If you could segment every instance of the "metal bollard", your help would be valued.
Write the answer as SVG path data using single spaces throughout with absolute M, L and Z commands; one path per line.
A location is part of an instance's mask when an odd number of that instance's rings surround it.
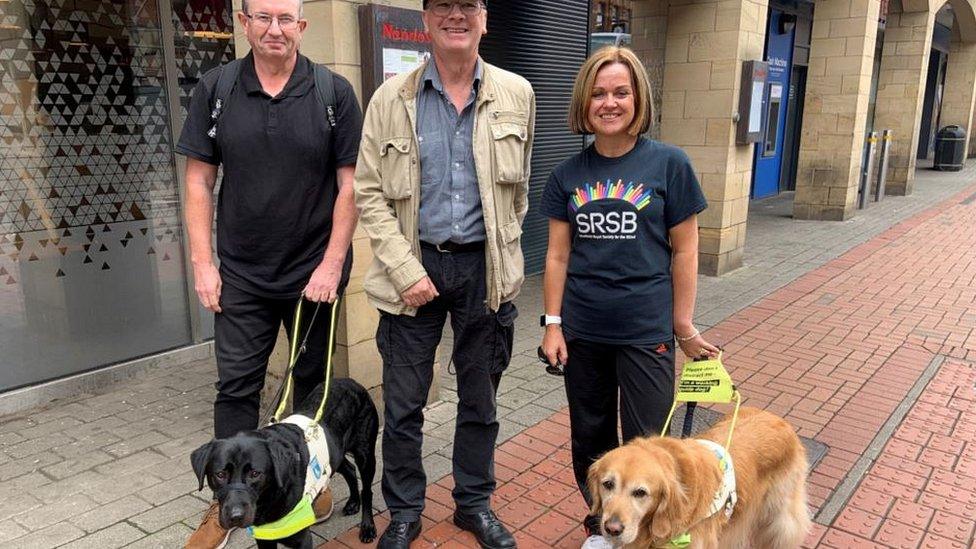
M 859 188 L 858 205 L 858 209 L 863 209 L 867 206 L 868 198 L 870 191 L 871 171 L 874 164 L 874 160 L 878 141 L 877 132 L 871 131 L 867 139 L 867 157 L 862 174 L 861 183 Z
M 893 132 L 889 129 L 885 129 L 882 134 L 879 166 L 877 184 L 875 192 L 875 202 L 880 202 L 884 197 L 890 150 Z

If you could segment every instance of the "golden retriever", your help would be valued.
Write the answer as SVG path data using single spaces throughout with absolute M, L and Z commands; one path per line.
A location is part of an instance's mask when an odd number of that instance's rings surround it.
M 715 452 L 696 440 L 657 437 L 636 439 L 607 453 L 592 465 L 588 472 L 588 486 L 592 499 L 591 515 L 600 517 L 603 533 L 614 546 L 639 549 L 670 547 L 670 540 L 689 532 L 691 537 L 690 549 L 744 548 L 771 549 L 793 549 L 800 547 L 810 526 L 805 486 L 807 471 L 805 451 L 793 429 L 786 421 L 766 411 L 744 407 L 740 411 L 731 447 L 738 499 L 730 518 L 723 511 L 707 516 L 723 478 Z M 697 438 L 725 444 L 731 420 L 728 416 Z

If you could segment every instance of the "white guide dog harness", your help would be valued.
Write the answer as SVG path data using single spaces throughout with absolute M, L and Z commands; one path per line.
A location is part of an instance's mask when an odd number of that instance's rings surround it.
M 313 499 L 328 486 L 332 473 L 329 450 L 324 431 L 321 426 L 310 418 L 299 414 L 294 414 L 284 419 L 282 423 L 297 425 L 304 432 L 304 437 L 308 450 L 309 460 L 306 470 L 305 483 L 303 493 Z
M 694 440 L 703 445 L 714 453 L 719 462 L 719 468 L 723 473 L 722 483 L 719 488 L 711 505 L 707 516 L 711 517 L 724 509 L 727 517 L 730 517 L 737 500 L 736 485 L 736 481 L 733 462 L 730 453 L 721 445 L 710 440 L 698 439 Z

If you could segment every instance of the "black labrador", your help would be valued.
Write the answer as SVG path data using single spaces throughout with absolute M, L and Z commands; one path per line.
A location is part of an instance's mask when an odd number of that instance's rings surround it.
M 204 476 L 220 505 L 219 522 L 223 528 L 240 527 L 270 523 L 283 517 L 293 509 L 302 496 L 308 461 L 308 452 L 301 429 L 292 424 L 275 424 L 256 430 L 243 432 L 226 439 L 215 439 L 192 452 L 191 461 L 202 491 Z M 366 389 L 353 379 L 333 379 L 322 423 L 329 449 L 332 471 L 340 474 L 349 486 L 350 495 L 342 514 L 351 515 L 361 511 L 359 540 L 368 544 L 377 537 L 373 516 L 371 487 L 376 469 L 375 448 L 378 431 L 378 413 Z M 290 537 L 275 541 L 256 540 L 259 549 L 274 549 L 278 543 L 290 548 L 312 549 L 311 531 L 307 528 Z M 321 400 L 323 388 L 320 384 L 295 411 L 313 418 Z M 356 468 L 362 481 L 361 492 L 357 490 Z M 353 457 L 356 467 L 346 458 L 347 453 Z

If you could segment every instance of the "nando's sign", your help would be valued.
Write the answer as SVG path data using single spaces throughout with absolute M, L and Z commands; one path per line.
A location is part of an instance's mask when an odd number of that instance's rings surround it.
M 424 29 L 422 11 L 372 4 L 366 4 L 359 7 L 363 77 L 363 101 L 368 102 L 374 92 L 384 81 L 397 75 L 412 71 L 429 58 L 431 46 L 431 37 Z
M 395 42 L 430 43 L 431 39 L 429 33 L 422 30 L 401 28 L 392 23 L 384 23 L 382 26 L 382 35 L 383 39 Z

